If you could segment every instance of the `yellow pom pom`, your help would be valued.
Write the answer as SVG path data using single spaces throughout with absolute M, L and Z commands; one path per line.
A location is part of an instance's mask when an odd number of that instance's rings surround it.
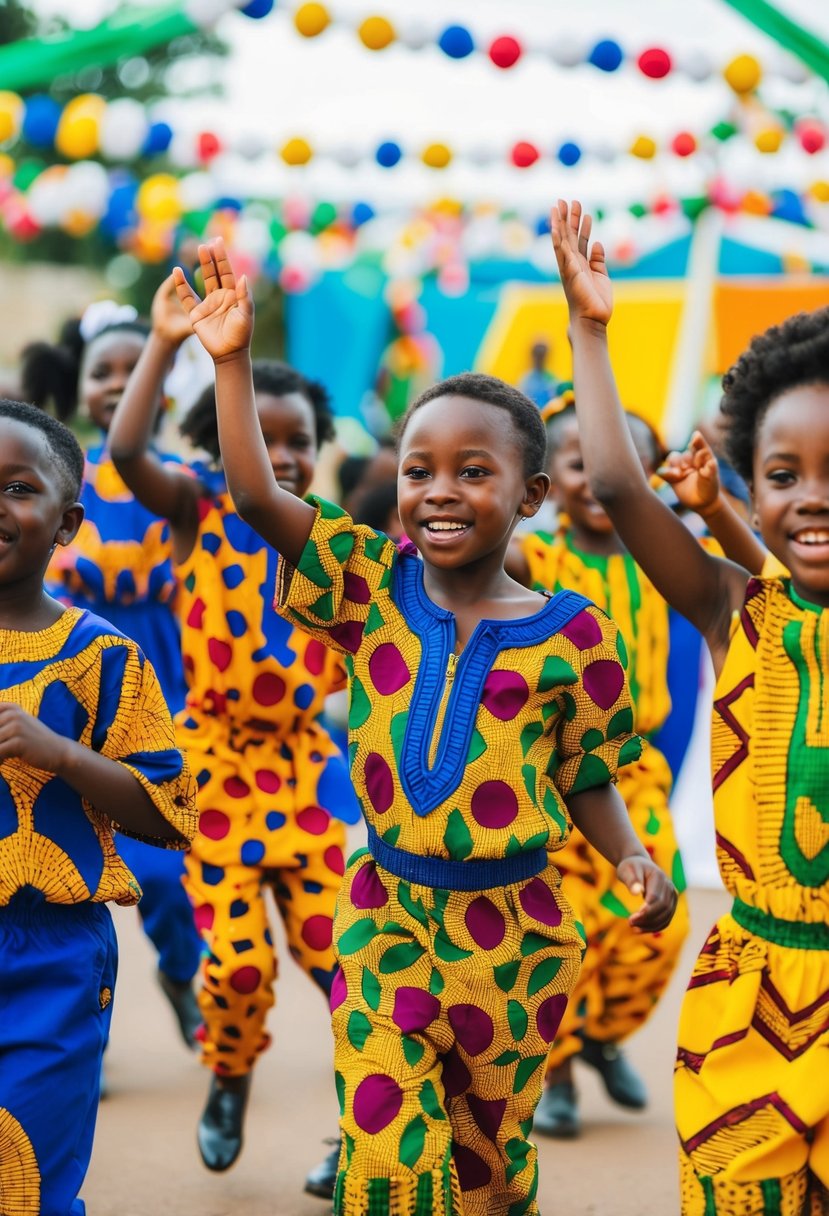
M 635 140 L 629 149 L 632 155 L 642 159 L 652 159 L 655 155 L 657 151 L 657 146 L 654 140 L 650 136 L 640 135 Z
M 358 35 L 363 43 L 368 49 L 377 51 L 384 49 L 395 40 L 395 29 L 386 18 L 379 16 L 373 16 L 365 19 L 358 29 Z
M 756 89 L 762 78 L 762 69 L 760 64 L 754 56 L 744 54 L 733 59 L 725 68 L 723 74 L 726 81 L 733 91 L 739 94 L 747 93 Z
M 441 143 L 434 143 L 427 146 L 422 153 L 422 157 L 423 163 L 432 168 L 439 169 L 445 168 L 450 162 L 452 158 L 451 150 L 445 145 Z
M 749 190 L 743 198 L 741 206 L 742 210 L 750 214 L 765 216 L 769 214 L 771 210 L 771 201 L 767 195 L 757 190 Z
M 183 211 L 178 180 L 170 174 L 154 174 L 144 180 L 140 186 L 136 198 L 136 208 L 140 217 L 151 224 L 160 225 L 176 223 Z
M 13 138 L 18 134 L 24 113 L 24 104 L 21 98 L 15 93 L 8 91 L 0 91 L 0 144 Z
M 297 166 L 306 164 L 312 159 L 313 151 L 309 143 L 304 138 L 296 137 L 287 141 L 281 149 L 280 154 L 287 165 Z
M 100 129 L 107 103 L 104 98 L 94 94 L 82 94 L 70 100 L 64 108 L 59 121 L 55 138 L 55 148 L 61 154 L 72 159 L 86 159 L 91 157 L 98 151 Z
M 825 203 L 829 202 L 829 181 L 823 180 L 819 180 L 812 183 L 808 190 L 809 195 L 817 201 L 821 203 Z
M 784 139 L 784 133 L 782 128 L 768 128 L 758 131 L 754 138 L 755 145 L 760 152 L 768 154 L 776 153 L 780 148 Z
M 294 23 L 297 30 L 303 37 L 312 38 L 321 34 L 330 23 L 331 19 L 326 7 L 320 3 L 313 2 L 303 4 L 296 12 L 294 16 Z

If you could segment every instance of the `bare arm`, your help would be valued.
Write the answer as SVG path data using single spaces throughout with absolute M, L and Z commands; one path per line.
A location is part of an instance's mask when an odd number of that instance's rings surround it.
M 56 733 L 16 704 L 4 703 L 0 705 L 0 761 L 14 757 L 59 777 L 97 809 L 113 818 L 121 826 L 144 837 L 181 841 L 182 837 L 157 809 L 135 776 L 121 764 L 73 740 Z
M 683 524 L 650 488 L 625 422 L 608 354 L 607 327 L 612 311 L 611 291 L 602 247 L 597 242 L 587 253 L 591 226 L 589 215 L 582 220 L 580 205 L 560 202 L 551 217 L 553 242 L 570 311 L 576 407 L 585 463 L 592 490 L 605 507 L 625 545 L 663 596 L 704 634 L 717 661 L 727 643 L 731 611 L 742 603 L 748 571 L 706 554 Z
M 575 826 L 600 853 L 617 868 L 618 877 L 632 893 L 645 895 L 645 904 L 628 918 L 631 925 L 643 931 L 651 932 L 666 928 L 672 917 L 677 903 L 677 893 L 671 881 L 649 856 L 633 830 L 626 807 L 615 786 L 609 784 L 584 791 L 566 798 L 568 811 Z
M 153 328 L 113 416 L 107 441 L 110 455 L 124 482 L 140 502 L 155 514 L 169 520 L 174 536 L 177 560 L 182 560 L 191 551 L 196 539 L 198 483 L 175 467 L 160 461 L 151 448 L 157 403 L 163 382 L 179 344 L 191 331 L 186 317 L 174 299 L 180 320 L 164 317 L 171 307 L 169 297 L 173 286 L 171 275 L 159 288 L 153 303 Z
M 205 284 L 205 299 L 200 301 L 179 267 L 173 271 L 178 296 L 199 339 L 213 359 L 215 366 L 219 440 L 228 488 L 239 515 L 292 564 L 297 563 L 311 531 L 315 515 L 314 508 L 278 486 L 268 456 L 255 405 L 249 348 L 253 329 L 253 302 L 245 275 L 237 282 L 220 238 L 209 245 L 199 245 L 199 256 Z

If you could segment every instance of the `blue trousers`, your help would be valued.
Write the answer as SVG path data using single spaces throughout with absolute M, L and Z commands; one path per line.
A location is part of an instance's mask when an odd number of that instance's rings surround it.
M 184 869 L 184 853 L 155 847 L 119 834 L 116 839 L 118 851 L 135 876 L 143 892 L 138 908 L 144 930 L 157 951 L 159 969 L 176 982 L 189 982 L 195 976 L 201 960 L 202 942 L 195 925 L 192 906 L 182 884 Z
M 23 888 L 0 913 L 0 1208 L 4 1216 L 84 1216 L 85 1206 L 78 1196 L 90 1159 L 98 1104 L 101 1061 L 109 1032 L 117 964 L 117 944 L 110 914 L 106 905 L 90 903 L 68 906 L 49 904 L 33 888 Z

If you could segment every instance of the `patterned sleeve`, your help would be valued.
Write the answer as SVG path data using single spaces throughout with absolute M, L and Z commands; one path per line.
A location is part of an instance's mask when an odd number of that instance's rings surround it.
M 365 526 L 355 524 L 346 511 L 323 500 L 311 497 L 317 513 L 308 541 L 295 569 L 281 557 L 277 577 L 275 608 L 299 628 L 335 650 L 347 655 L 357 653 L 364 631 L 379 613 L 378 604 L 388 597 L 398 549 L 390 538 Z
M 566 659 L 575 679 L 562 691 L 560 702 L 562 711 L 558 719 L 556 745 L 559 763 L 553 780 L 562 798 L 614 781 L 619 768 L 638 759 L 642 751 L 642 741 L 634 730 L 634 711 L 626 677 L 627 655 L 622 637 L 616 625 L 598 608 L 592 606 L 578 614 L 561 632 L 571 644 Z
M 91 742 L 96 751 L 126 767 L 141 785 L 158 811 L 179 833 L 179 838 L 146 837 L 122 826 L 111 816 L 113 827 L 122 833 L 161 847 L 182 850 L 187 848 L 196 831 L 195 785 L 184 755 L 176 746 L 173 723 L 154 670 L 134 643 L 119 639 L 117 643 L 102 650 L 100 692 L 97 714 Z

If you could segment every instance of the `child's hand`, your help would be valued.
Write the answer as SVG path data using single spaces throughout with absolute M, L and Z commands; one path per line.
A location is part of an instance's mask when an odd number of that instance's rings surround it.
M 208 244 L 199 245 L 199 258 L 205 286 L 205 297 L 202 301 L 187 282 L 181 267 L 174 267 L 173 277 L 178 297 L 193 328 L 205 348 L 216 362 L 248 350 L 253 330 L 253 302 L 245 275 L 237 282 L 221 238 Z
M 16 704 L 0 702 L 0 761 L 16 758 L 31 766 L 55 774 L 60 763 L 61 749 L 66 740 Z
M 645 896 L 645 904 L 629 916 L 629 925 L 642 932 L 655 932 L 663 929 L 671 922 L 677 903 L 677 891 L 669 878 L 649 857 L 635 854 L 620 861 L 616 867 L 618 877 L 633 894 Z
M 564 200 L 559 200 L 551 213 L 550 222 L 552 240 L 563 286 L 572 318 L 590 320 L 606 325 L 612 315 L 612 290 L 607 271 L 603 246 L 597 241 L 589 248 L 592 219 L 589 214 L 582 215 L 581 203 L 573 201 L 569 208 Z
M 718 504 L 720 493 L 720 487 L 717 462 L 713 452 L 700 432 L 695 431 L 687 448 L 682 452 L 671 452 L 657 474 L 672 486 L 681 504 L 703 517 Z
M 154 296 L 151 309 L 151 317 L 153 332 L 163 341 L 173 346 L 177 347 L 193 333 L 192 325 L 178 298 L 176 286 L 172 273 L 161 283 Z

